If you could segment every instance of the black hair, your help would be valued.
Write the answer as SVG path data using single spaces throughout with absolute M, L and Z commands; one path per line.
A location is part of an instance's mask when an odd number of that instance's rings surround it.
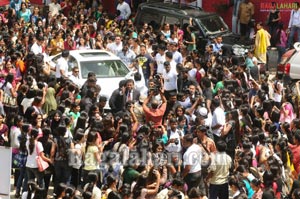
M 98 174 L 95 172 L 89 172 L 87 178 L 88 176 L 88 185 L 86 191 L 93 192 L 94 185 L 97 183 L 98 179 Z
M 37 138 L 39 131 L 35 128 L 31 129 L 31 130 L 29 142 L 29 154 L 31 155 L 33 153 L 35 145 L 36 145 L 35 143 L 35 139 Z
M 268 187 L 269 188 L 273 186 L 274 178 L 274 176 L 272 172 L 268 170 L 264 172 L 263 176 L 263 180 L 265 187 Z
M 227 148 L 227 145 L 225 141 L 221 140 L 219 140 L 218 142 L 217 140 L 216 147 L 219 152 L 225 152 Z
M 107 199 L 122 199 L 121 195 L 117 192 L 116 191 L 112 191 L 108 194 Z
M 65 192 L 65 191 L 67 187 L 65 183 L 59 183 L 59 184 L 56 189 L 56 198 L 60 198 L 63 192 Z

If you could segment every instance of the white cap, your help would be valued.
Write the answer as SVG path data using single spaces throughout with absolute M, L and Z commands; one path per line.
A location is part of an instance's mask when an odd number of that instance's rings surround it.
M 200 115 L 204 117 L 207 117 L 208 112 L 207 108 L 203 107 L 199 107 L 198 110 L 197 110 Z

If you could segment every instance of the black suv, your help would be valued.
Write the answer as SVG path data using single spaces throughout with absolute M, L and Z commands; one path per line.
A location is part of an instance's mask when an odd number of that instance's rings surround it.
M 186 25 L 190 23 L 190 18 L 192 18 L 192 23 L 195 34 L 197 38 L 197 45 L 199 49 L 204 50 L 207 43 L 213 38 L 219 36 L 223 36 L 223 43 L 227 48 L 231 49 L 232 45 L 236 44 L 245 46 L 245 48 L 250 49 L 250 45 L 252 45 L 253 41 L 240 41 L 240 36 L 232 33 L 229 29 L 227 25 L 220 16 L 215 13 L 204 12 L 201 8 L 192 6 L 175 3 L 151 2 L 149 3 L 144 3 L 139 6 L 135 20 L 135 25 L 137 28 L 141 28 L 145 22 L 149 24 L 155 29 L 153 30 L 158 30 L 164 23 Z

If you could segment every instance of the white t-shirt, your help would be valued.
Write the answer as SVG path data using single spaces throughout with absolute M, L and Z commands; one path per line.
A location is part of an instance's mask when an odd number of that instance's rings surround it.
M 40 53 L 42 53 L 42 46 L 38 45 L 36 42 L 32 45 L 31 49 L 31 53 L 32 52 L 36 55 Z
M 162 74 L 164 69 L 164 65 L 163 65 L 166 60 L 165 58 L 165 54 L 161 55 L 160 53 L 157 53 L 155 57 L 155 60 L 157 64 L 157 73 Z
M 171 70 L 167 73 L 165 69 L 163 71 L 164 85 L 164 89 L 167 91 L 176 90 L 177 88 L 177 72 L 173 70 Z
M 12 97 L 11 90 L 13 88 L 11 83 L 9 82 L 8 81 L 3 89 L 4 93 L 11 97 Z
M 21 103 L 22 107 L 23 105 L 23 109 L 24 115 L 25 113 L 27 109 L 27 108 L 31 106 L 33 101 L 34 101 L 34 98 L 24 98 Z
M 10 139 L 11 147 L 14 148 L 19 148 L 20 144 L 18 137 L 21 135 L 21 131 L 20 128 L 16 127 L 17 126 L 12 126 L 10 130 Z
M 61 78 L 62 74 L 61 76 L 60 70 L 62 70 L 66 73 L 64 74 L 67 75 L 68 69 L 68 61 L 63 57 L 62 57 L 58 59 L 56 67 L 56 71 L 55 74 L 56 78 Z
M 211 127 L 213 127 L 218 124 L 223 125 L 217 129 L 212 130 L 212 133 L 218 136 L 221 136 L 221 132 L 223 128 L 223 127 L 225 124 L 225 114 L 223 109 L 219 107 L 218 107 L 214 110 L 212 118 L 212 122 Z
M 35 142 L 35 144 L 32 154 L 30 154 L 29 145 L 30 142 L 29 139 L 26 143 L 26 147 L 29 153 L 28 154 L 27 158 L 26 167 L 33 168 L 38 168 L 36 160 L 36 158 L 38 155 L 37 151 L 35 150 L 37 149 L 39 153 L 43 152 L 43 150 L 44 150 L 41 142 Z M 36 145 L 37 143 L 37 147 Z
M 183 160 L 184 166 L 189 165 L 191 166 L 189 173 L 195 173 L 201 171 L 201 156 L 202 158 L 201 150 L 200 146 L 196 144 L 192 144 L 187 150 L 184 154 L 183 156 Z

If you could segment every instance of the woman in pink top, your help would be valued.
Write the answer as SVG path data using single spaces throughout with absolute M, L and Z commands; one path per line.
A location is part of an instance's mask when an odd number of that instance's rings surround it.
M 294 109 L 292 103 L 289 103 L 293 101 L 292 99 L 292 95 L 290 94 L 285 94 L 284 97 L 283 102 L 280 109 L 280 122 L 282 123 L 286 122 L 289 123 L 293 122 L 291 121 L 296 118 L 296 114 L 294 113 Z
M 287 40 L 287 36 L 286 33 L 283 28 L 283 23 L 280 23 L 279 22 L 277 31 L 275 41 L 277 41 L 276 45 L 278 52 L 278 64 L 280 61 L 282 56 L 285 52 Z
M 13 79 L 12 86 L 15 88 L 18 81 L 20 81 L 20 77 L 17 77 L 16 71 L 12 63 L 12 61 L 10 57 L 6 59 L 4 67 L 1 71 L 1 77 L 0 79 L 3 84 L 5 81 L 6 76 L 10 73 L 13 74 L 14 78 Z

